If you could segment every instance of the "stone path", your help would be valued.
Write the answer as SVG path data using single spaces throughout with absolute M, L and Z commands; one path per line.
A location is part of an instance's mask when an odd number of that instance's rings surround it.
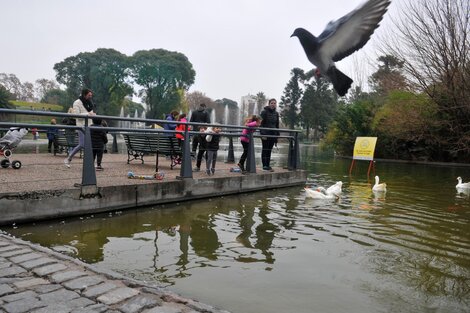
M 210 306 L 166 291 L 156 286 L 147 285 L 112 272 L 104 272 L 80 261 L 40 246 L 32 244 L 5 234 L 0 234 L 0 312 L 18 313 L 25 312 L 39 313 L 43 312 L 66 313 L 120 312 L 131 313 L 137 312 L 154 313 L 229 313 Z

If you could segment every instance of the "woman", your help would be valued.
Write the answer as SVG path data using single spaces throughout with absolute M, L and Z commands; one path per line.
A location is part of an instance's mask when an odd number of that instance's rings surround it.
M 96 115 L 93 110 L 94 106 L 92 100 L 93 92 L 89 89 L 83 89 L 79 98 L 73 104 L 73 113 L 86 116 L 92 116 Z M 85 136 L 83 130 L 77 130 L 78 135 L 79 139 L 79 143 L 71 152 L 68 157 L 64 159 L 64 163 L 66 167 L 70 168 L 70 164 L 73 157 L 79 151 L 84 148 L 85 140 Z M 82 118 L 76 118 L 76 126 L 84 127 L 86 121 Z

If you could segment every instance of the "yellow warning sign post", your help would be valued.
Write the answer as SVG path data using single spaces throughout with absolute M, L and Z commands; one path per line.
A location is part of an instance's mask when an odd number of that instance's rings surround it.
M 355 143 L 353 153 L 353 159 L 350 168 L 349 174 L 351 174 L 354 165 L 356 160 L 366 160 L 370 161 L 367 175 L 369 178 L 370 171 L 373 165 L 374 154 L 375 152 L 375 148 L 377 141 L 377 137 L 357 137 Z

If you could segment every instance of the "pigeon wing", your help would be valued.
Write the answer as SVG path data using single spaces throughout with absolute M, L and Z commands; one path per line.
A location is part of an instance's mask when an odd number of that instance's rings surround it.
M 348 14 L 337 20 L 329 22 L 325 29 L 318 38 L 321 46 L 321 53 L 326 56 L 330 56 L 333 61 L 338 61 L 348 56 L 363 47 L 368 41 L 382 19 L 390 3 L 390 0 L 368 0 L 368 1 Z

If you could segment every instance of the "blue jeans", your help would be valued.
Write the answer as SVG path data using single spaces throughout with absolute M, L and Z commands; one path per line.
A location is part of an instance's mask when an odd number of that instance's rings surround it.
M 79 144 L 71 151 L 68 157 L 68 160 L 71 161 L 74 155 L 82 149 L 84 148 L 84 144 L 85 140 L 84 132 L 80 130 L 77 130 L 79 140 Z

